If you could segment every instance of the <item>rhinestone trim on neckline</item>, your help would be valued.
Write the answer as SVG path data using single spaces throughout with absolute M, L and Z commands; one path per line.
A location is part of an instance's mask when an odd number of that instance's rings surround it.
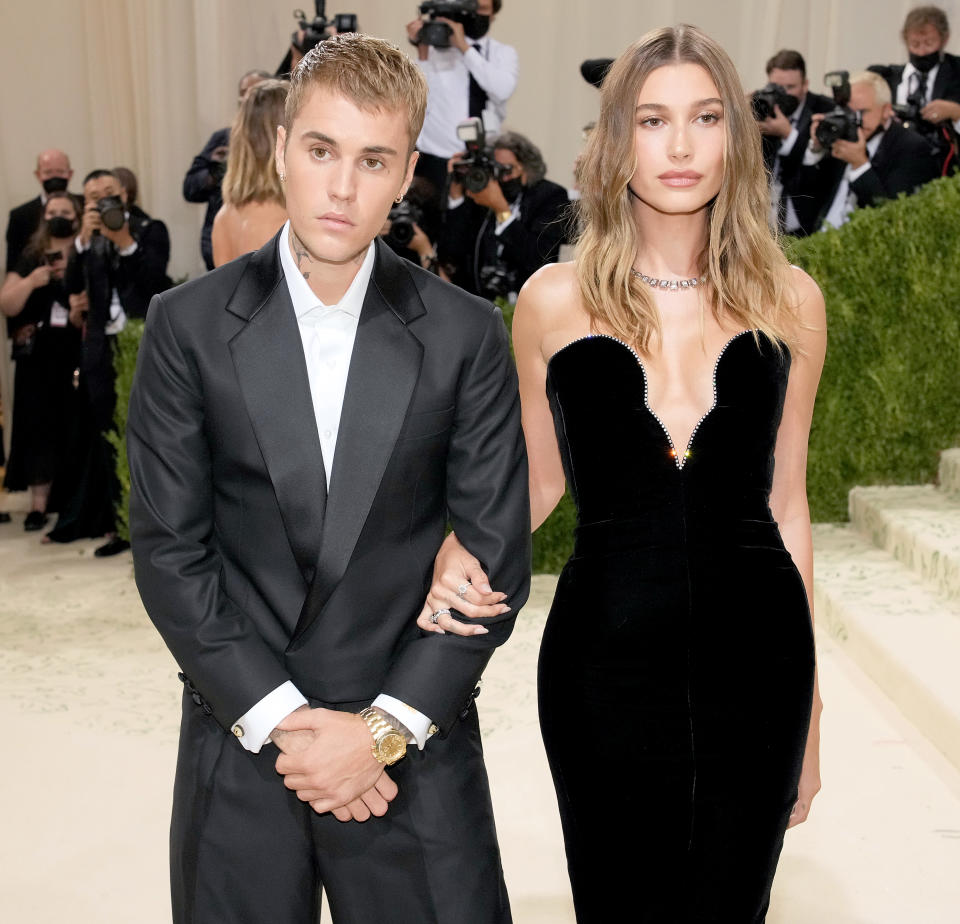
M 679 291 L 697 288 L 705 283 L 707 276 L 695 277 L 687 279 L 673 280 L 653 278 L 644 274 L 631 267 L 631 274 L 645 283 L 654 288 L 666 291 Z

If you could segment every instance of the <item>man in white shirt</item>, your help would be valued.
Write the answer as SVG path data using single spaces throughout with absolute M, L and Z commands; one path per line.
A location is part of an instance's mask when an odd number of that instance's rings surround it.
M 851 76 L 849 109 L 861 117 L 856 140 L 837 139 L 827 152 L 817 139 L 817 129 L 825 116 L 821 114 L 814 115 L 811 121 L 810 136 L 802 168 L 802 189 L 818 203 L 818 226 L 841 227 L 856 208 L 877 204 L 902 192 L 909 193 L 936 176 L 936 164 L 928 146 L 918 134 L 906 129 L 894 120 L 888 84 L 878 74 L 866 71 Z
M 419 18 L 407 25 L 408 38 L 417 48 L 417 63 L 426 78 L 429 89 L 427 107 L 423 128 L 417 140 L 417 148 L 421 154 L 417 167 L 417 175 L 425 177 L 433 184 L 438 202 L 443 193 L 447 161 L 465 147 L 456 134 L 457 124 L 470 117 L 482 117 L 486 133 L 497 135 L 506 116 L 506 103 L 516 89 L 518 78 L 518 56 L 515 48 L 491 38 L 487 33 L 502 6 L 502 0 L 477 0 L 476 14 L 466 13 L 456 18 L 437 17 L 436 21 L 446 23 L 450 30 L 449 47 L 443 48 L 430 45 L 420 39 L 424 20 Z
M 530 538 L 526 464 L 516 376 L 500 311 L 395 255 L 375 236 L 411 182 L 427 89 L 421 72 L 388 42 L 346 33 L 317 45 L 295 69 L 275 159 L 290 221 L 267 245 L 153 301 L 142 341 L 128 419 L 132 539 L 137 583 L 147 611 L 181 667 L 185 693 L 171 832 L 172 895 L 175 924 L 247 921 L 316 924 L 320 889 L 326 889 L 336 924 L 433 921 L 437 924 L 506 924 L 510 920 L 474 706 L 479 678 L 494 648 L 506 640 L 529 589 Z M 420 631 L 416 623 L 447 522 L 469 541 L 511 598 L 469 637 Z M 433 623 L 449 627 L 460 599 L 477 603 L 479 591 L 467 583 Z

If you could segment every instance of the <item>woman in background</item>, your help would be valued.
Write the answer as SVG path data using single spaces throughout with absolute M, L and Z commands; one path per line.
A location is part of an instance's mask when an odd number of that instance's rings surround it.
M 587 144 L 580 176 L 582 232 L 573 264 L 547 265 L 528 281 L 519 298 L 512 327 L 530 469 L 532 527 L 541 525 L 569 486 L 578 512 L 574 554 L 562 571 L 542 642 L 539 669 L 540 720 L 558 798 L 578 921 L 704 922 L 758 924 L 764 920 L 786 827 L 805 819 L 819 784 L 819 713 L 811 617 L 812 543 L 806 492 L 807 441 L 826 342 L 824 299 L 809 276 L 787 264 L 767 223 L 769 196 L 758 131 L 732 61 L 714 41 L 691 26 L 649 32 L 615 61 L 603 84 L 600 116 Z M 504 604 L 451 534 L 442 550 L 420 627 L 465 635 L 485 630 L 450 616 L 498 616 Z
M 284 193 L 275 165 L 276 127 L 284 122 L 284 107 L 288 86 L 286 81 L 270 79 L 261 82 L 250 89 L 240 106 L 231 129 L 227 167 L 222 186 L 223 204 L 215 217 L 211 236 L 214 265 L 219 266 L 243 254 L 258 249 L 280 230 L 287 218 Z
M 71 311 L 63 280 L 81 215 L 75 199 L 66 191 L 48 194 L 41 226 L 32 236 L 15 270 L 9 273 L 0 292 L 0 309 L 7 318 L 13 358 L 16 362 L 14 407 L 11 450 L 3 486 L 10 491 L 31 490 L 31 509 L 23 524 L 27 531 L 41 530 L 46 524 L 52 482 L 62 459 L 74 412 L 73 375 L 79 358 L 81 315 Z

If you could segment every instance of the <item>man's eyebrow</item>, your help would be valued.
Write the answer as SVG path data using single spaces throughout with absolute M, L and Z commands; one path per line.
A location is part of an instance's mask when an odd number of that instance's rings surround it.
M 667 105 L 656 103 L 643 103 L 636 106 L 636 111 L 645 110 L 649 110 L 657 112 L 664 112 L 668 110 Z M 699 108 L 713 104 L 718 104 L 723 105 L 721 98 L 707 98 L 702 100 L 694 101 L 689 108 Z
M 322 142 L 334 148 L 339 149 L 339 145 L 337 141 L 321 132 L 310 130 L 304 132 L 301 137 Z M 361 153 L 366 154 L 370 154 L 397 155 L 398 153 L 395 149 L 381 145 L 368 145 L 363 148 Z

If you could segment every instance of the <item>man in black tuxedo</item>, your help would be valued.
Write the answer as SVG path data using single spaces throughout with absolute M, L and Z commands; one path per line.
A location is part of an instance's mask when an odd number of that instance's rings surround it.
M 869 68 L 884 77 L 890 86 L 893 102 L 911 114 L 919 113 L 919 118 L 913 117 L 911 122 L 933 147 L 943 174 L 957 169 L 957 140 L 960 129 L 960 58 L 944 51 L 950 36 L 948 19 L 944 11 L 934 6 L 922 6 L 911 10 L 907 15 L 901 32 L 910 59 L 906 65 L 875 65 Z
M 937 165 L 928 145 L 918 134 L 905 128 L 894 120 L 889 89 L 883 78 L 872 72 L 866 71 L 852 75 L 849 108 L 860 114 L 862 121 L 857 141 L 839 140 L 834 142 L 829 152 L 824 150 L 816 138 L 816 130 L 824 115 L 814 115 L 811 122 L 810 137 L 798 183 L 804 194 L 811 196 L 818 204 L 815 226 L 840 227 L 855 209 L 876 204 L 902 193 L 910 193 L 937 175 Z
M 766 70 L 768 81 L 778 85 L 798 100 L 798 106 L 788 118 L 776 105 L 773 117 L 758 121 L 762 135 L 764 159 L 771 177 L 772 202 L 777 209 L 777 220 L 781 230 L 789 235 L 804 236 L 813 231 L 816 217 L 816 202 L 811 197 L 803 195 L 797 184 L 813 114 L 830 112 L 835 106 L 832 99 L 810 91 L 804 58 L 798 51 L 783 49 L 768 60 Z
M 493 142 L 493 158 L 507 170 L 498 179 L 491 177 L 486 187 L 478 192 L 469 191 L 453 179 L 449 184 L 450 196 L 437 249 L 440 263 L 453 281 L 468 291 L 488 297 L 502 296 L 519 291 L 525 281 L 541 266 L 557 260 L 561 244 L 569 238 L 569 197 L 565 187 L 544 178 L 547 169 L 539 149 L 526 137 L 514 132 L 506 132 Z M 463 156 L 458 155 L 451 160 L 451 165 Z
M 494 648 L 506 640 L 528 592 L 530 559 L 527 472 L 516 377 L 500 312 L 392 253 L 375 235 L 413 178 L 415 144 L 426 103 L 426 82 L 407 56 L 376 38 L 347 34 L 324 41 L 306 55 L 294 73 L 275 155 L 291 220 L 266 246 L 153 300 L 142 343 L 127 421 L 135 575 L 146 609 L 177 660 L 186 686 L 171 835 L 174 921 L 314 923 L 325 888 L 337 924 L 384 922 L 506 922 L 510 920 L 473 700 L 479 678 Z M 470 638 L 422 632 L 415 625 L 448 521 L 509 593 L 509 605 Z
M 52 192 L 66 190 L 73 174 L 68 156 L 64 152 L 54 149 L 42 151 L 38 156 L 34 174 L 41 186 L 41 193 L 37 197 L 10 210 L 6 235 L 6 271 L 11 272 L 16 266 L 20 256 L 27 243 L 42 221 L 47 195 Z
M 216 131 L 211 135 L 203 149 L 193 160 L 184 178 L 182 189 L 183 198 L 188 202 L 207 204 L 201 235 L 201 254 L 208 270 L 214 269 L 211 238 L 213 222 L 222 204 L 221 183 L 225 173 L 231 128 L 225 127 Z M 238 105 L 242 102 L 250 88 L 271 76 L 266 70 L 255 69 L 243 74 L 238 85 Z

